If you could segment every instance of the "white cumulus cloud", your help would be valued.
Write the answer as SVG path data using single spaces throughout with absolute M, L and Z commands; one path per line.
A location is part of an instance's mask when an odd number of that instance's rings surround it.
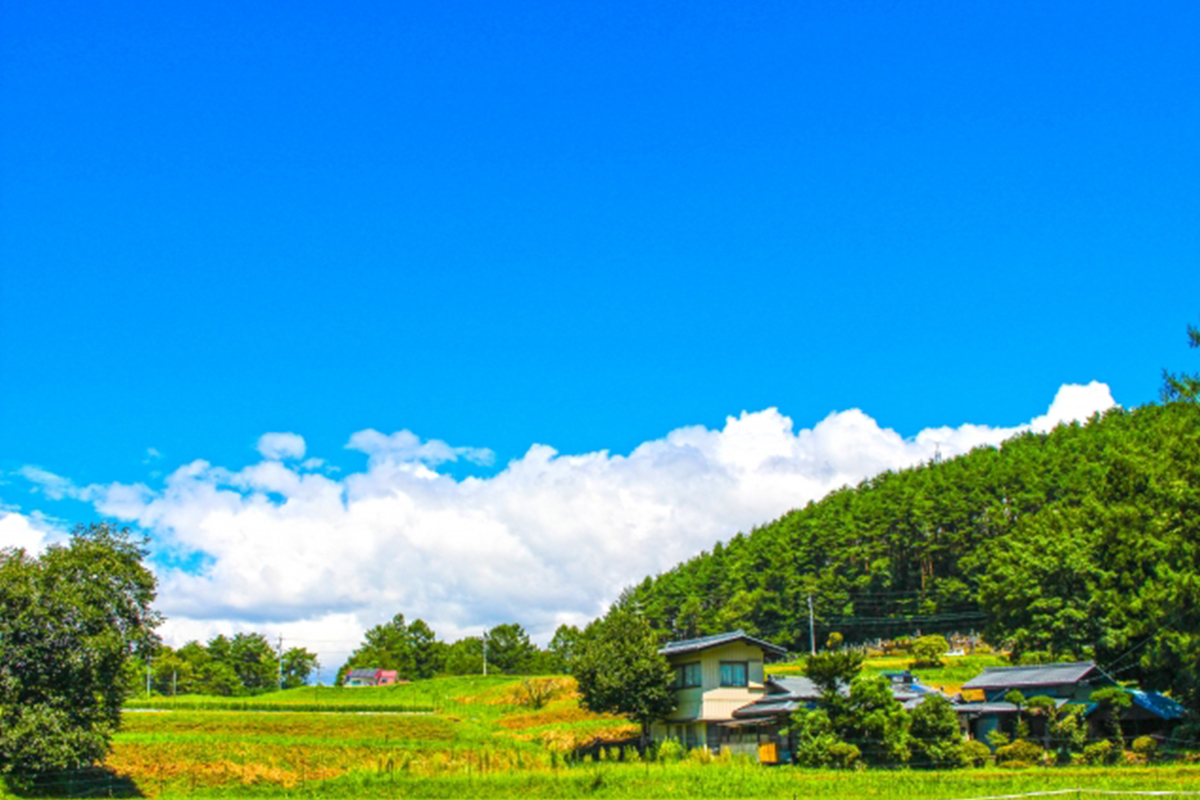
M 722 428 L 682 427 L 623 456 L 602 451 L 569 456 L 539 443 L 491 477 L 456 479 L 436 471 L 437 464 L 462 458 L 484 462 L 491 451 L 421 439 L 407 430 L 388 435 L 371 429 L 353 434 L 347 446 L 369 454 L 365 469 L 334 478 L 279 459 L 303 457 L 303 440 L 294 434 L 267 434 L 259 443 L 265 460 L 236 471 L 199 461 L 178 467 L 158 490 L 141 485 L 92 486 L 84 492 L 100 512 L 150 530 L 161 554 L 203 554 L 202 569 L 160 568 L 160 607 L 171 619 L 166 633 L 174 641 L 249 628 L 286 636 L 317 651 L 335 668 L 364 628 L 400 612 L 425 619 L 445 638 L 503 621 L 519 621 L 544 640 L 559 622 L 583 622 L 602 612 L 624 587 L 669 567 L 730 536 L 869 476 L 997 443 L 1018 433 L 1085 418 L 1115 405 L 1106 385 L 1063 386 L 1046 414 L 1013 429 L 976 425 L 929 429 L 907 439 L 857 409 L 833 413 L 810 428 L 796 429 L 791 419 L 772 408 L 728 418 Z
M 28 516 L 9 509 L 0 504 L 0 550 L 8 548 L 20 548 L 32 555 L 38 554 L 49 544 L 62 538 L 62 531 L 42 515 L 36 512 Z
M 264 458 L 274 460 L 303 458 L 306 450 L 305 440 L 295 433 L 273 432 L 262 435 L 258 440 L 257 449 Z

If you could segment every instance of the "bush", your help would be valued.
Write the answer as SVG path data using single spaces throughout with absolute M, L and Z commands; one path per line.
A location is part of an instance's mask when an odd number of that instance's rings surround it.
M 1009 744 L 1010 742 L 1008 735 L 999 730 L 994 730 L 987 734 L 987 740 L 992 748 L 998 749 Z
M 682 760 L 685 754 L 685 749 L 679 741 L 673 738 L 668 738 L 660 743 L 657 748 L 657 757 L 659 761 L 665 762 Z
M 1088 765 L 1099 765 L 1111 763 L 1115 760 L 1114 749 L 1112 743 L 1107 740 L 1103 740 L 1085 747 L 1083 752 L 1084 760 Z
M 1041 747 L 1025 740 L 1019 740 L 999 748 L 996 752 L 996 762 L 1002 765 L 1008 762 L 1017 761 L 1033 764 L 1039 763 L 1043 760 L 1045 752 Z
M 838 742 L 828 747 L 829 765 L 836 768 L 847 769 L 854 767 L 861 756 L 861 752 L 857 746 L 843 742 Z
M 1133 752 L 1147 759 L 1152 759 L 1155 755 L 1157 750 L 1158 744 L 1156 740 L 1148 736 L 1142 736 L 1135 739 L 1131 745 Z
M 970 740 L 965 743 L 963 747 L 963 757 L 965 762 L 968 766 L 979 767 L 985 766 L 991 758 L 991 751 L 986 744 L 977 740 Z

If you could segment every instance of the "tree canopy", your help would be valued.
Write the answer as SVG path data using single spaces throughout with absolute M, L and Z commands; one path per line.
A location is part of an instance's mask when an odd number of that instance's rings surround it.
M 671 687 L 674 674 L 667 660 L 658 653 L 658 636 L 641 614 L 629 606 L 616 605 L 605 617 L 595 621 L 586 628 L 576 651 L 574 669 L 583 707 L 594 712 L 619 714 L 641 724 L 643 743 L 646 739 L 651 721 L 667 716 L 675 707 L 676 700 Z
M 87 766 L 99 762 L 108 752 L 112 735 L 118 727 L 128 684 L 123 679 L 131 654 L 152 652 L 158 642 L 154 632 L 160 618 L 151 606 L 156 594 L 155 578 L 144 565 L 144 542 L 125 529 L 117 530 L 105 524 L 76 527 L 67 545 L 52 545 L 38 558 L 19 550 L 0 550 L 0 772 L 16 782 L 42 772 Z

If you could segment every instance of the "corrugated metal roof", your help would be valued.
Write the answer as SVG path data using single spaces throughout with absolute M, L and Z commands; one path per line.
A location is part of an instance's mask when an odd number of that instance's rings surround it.
M 658 652 L 662 655 L 668 656 L 700 651 L 711 648 L 739 641 L 744 641 L 762 648 L 766 654 L 781 656 L 786 654 L 786 649 L 760 639 L 750 636 L 740 629 L 731 632 L 693 639 L 670 642 L 663 645 Z
M 348 672 L 346 678 L 375 678 L 379 670 L 375 669 L 353 669 Z
M 1132 695 L 1134 703 L 1142 708 L 1166 720 L 1180 719 L 1184 716 L 1185 710 L 1181 705 L 1172 699 L 1156 692 L 1150 692 L 1132 689 L 1128 692 Z
M 1008 667 L 989 667 L 980 675 L 963 684 L 963 690 L 982 690 L 1048 686 L 1078 683 L 1094 671 L 1098 671 L 1094 662 L 1084 662 Z

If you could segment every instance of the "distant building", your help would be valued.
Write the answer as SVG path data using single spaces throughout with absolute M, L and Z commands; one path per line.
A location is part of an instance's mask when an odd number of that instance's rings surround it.
M 990 733 L 998 730 L 1010 736 L 1014 735 L 1019 707 L 1003 698 L 1011 691 L 1018 691 L 1027 699 L 1040 696 L 1053 698 L 1059 708 L 1069 703 L 1083 706 L 1093 736 L 1098 734 L 1096 711 L 1098 705 L 1091 701 L 1091 694 L 1096 690 L 1117 685 L 1115 680 L 1091 661 L 1010 667 L 991 667 L 962 686 L 963 691 L 981 691 L 984 695 L 983 702 L 968 702 L 957 704 L 955 710 L 968 737 L 985 741 Z M 1168 731 L 1183 717 L 1184 709 L 1172 699 L 1158 693 L 1126 688 L 1132 699 L 1131 706 L 1123 712 L 1120 718 L 1123 734 L 1130 738 L 1142 735 L 1162 734 Z M 1045 721 L 1031 719 L 1031 735 L 1036 739 L 1042 735 Z
M 398 671 L 367 668 L 350 670 L 347 674 L 344 685 L 348 687 L 373 687 L 390 685 L 398 683 Z

